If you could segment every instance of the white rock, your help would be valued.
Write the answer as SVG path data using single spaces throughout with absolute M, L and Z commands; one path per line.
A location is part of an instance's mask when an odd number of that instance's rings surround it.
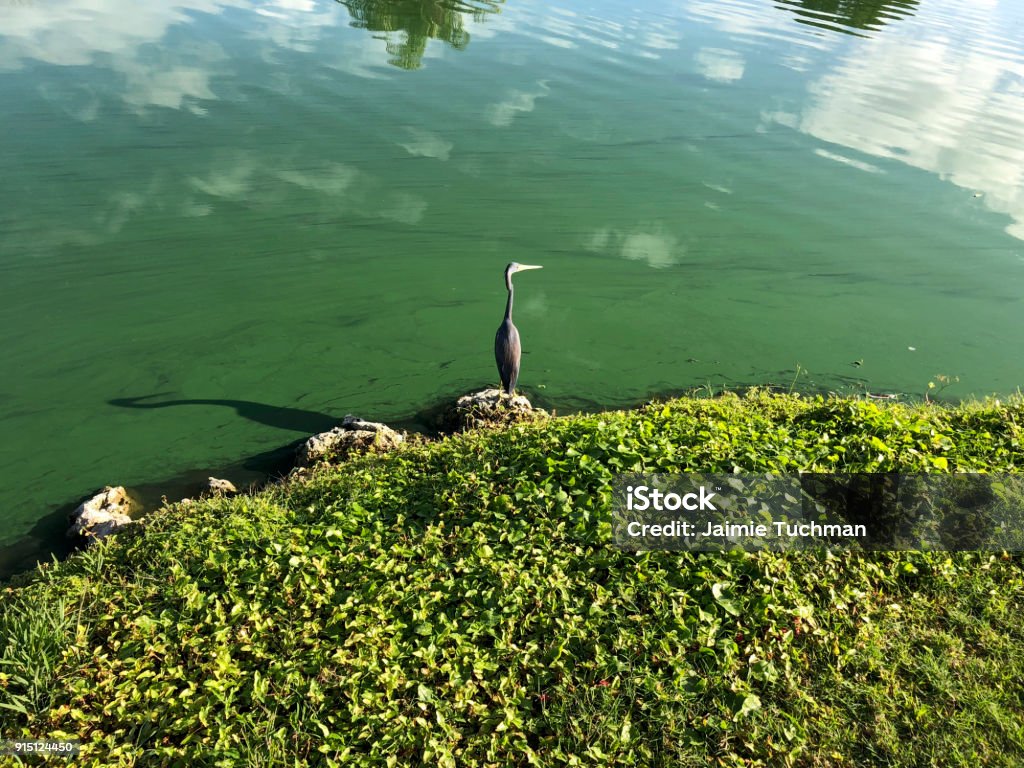
M 208 477 L 207 490 L 214 495 L 233 495 L 239 493 L 234 484 L 228 480 L 212 477 Z
M 512 410 L 533 411 L 533 406 L 525 396 L 517 395 L 510 397 L 500 389 L 492 388 L 461 396 L 454 405 L 458 409 L 467 410 L 471 408 L 482 408 L 488 410 L 496 410 L 500 405 Z
M 98 539 L 109 535 L 131 522 L 130 513 L 133 504 L 124 487 L 107 487 L 79 506 L 70 516 L 71 527 L 67 533 L 69 537 L 79 536 L 88 539 Z
M 442 417 L 441 422 L 442 430 L 459 430 L 482 426 L 494 426 L 546 417 L 548 412 L 533 406 L 525 396 L 519 395 L 511 397 L 499 389 L 492 388 L 461 396 Z
M 385 452 L 393 449 L 404 442 L 404 435 L 381 423 L 369 422 L 351 415 L 346 415 L 340 426 L 310 438 L 297 450 L 297 462 L 300 467 L 305 467 L 328 458 L 343 458 L 353 453 L 370 452 Z

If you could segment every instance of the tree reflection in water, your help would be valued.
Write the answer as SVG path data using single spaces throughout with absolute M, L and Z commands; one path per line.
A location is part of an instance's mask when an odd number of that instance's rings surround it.
M 777 0 L 777 7 L 792 11 L 797 17 L 798 22 L 831 30 L 857 34 L 854 30 L 878 31 L 887 23 L 912 15 L 917 8 L 919 0 Z
M 389 64 L 411 71 L 420 67 L 429 39 L 442 40 L 458 50 L 465 49 L 471 37 L 464 27 L 464 20 L 467 15 L 480 22 L 490 14 L 498 13 L 504 0 L 474 0 L 470 2 L 459 0 L 336 0 L 346 7 L 352 19 L 351 26 L 384 34 L 386 49 L 390 55 Z M 396 40 L 395 33 L 404 33 L 404 39 Z

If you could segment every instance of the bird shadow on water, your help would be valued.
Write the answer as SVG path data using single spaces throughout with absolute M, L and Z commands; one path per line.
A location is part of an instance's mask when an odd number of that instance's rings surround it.
M 138 503 L 138 516 L 143 516 L 161 507 L 165 500 L 174 501 L 199 495 L 205 490 L 207 479 L 212 475 L 230 480 L 240 489 L 254 489 L 262 486 L 274 478 L 285 475 L 293 466 L 296 448 L 311 435 L 330 430 L 342 421 L 339 417 L 300 408 L 274 406 L 252 401 L 228 399 L 186 399 L 150 401 L 166 393 L 113 399 L 107 404 L 125 408 L 148 409 L 187 406 L 220 406 L 233 409 L 241 418 L 273 428 L 299 433 L 298 437 L 279 447 L 225 465 L 189 469 L 167 478 L 148 483 L 128 486 L 127 490 Z M 37 563 L 66 558 L 77 549 L 76 542 L 66 537 L 71 515 L 79 505 L 94 494 L 90 494 L 64 504 L 37 521 L 27 534 L 13 543 L 0 546 L 0 581 L 34 569 Z
M 253 401 L 229 399 L 208 399 L 204 398 L 167 400 L 155 402 L 144 402 L 156 397 L 160 397 L 165 393 L 158 393 L 149 395 L 110 399 L 108 404 L 118 407 L 140 409 L 154 409 L 185 406 L 220 406 L 234 409 L 239 416 L 250 421 L 279 429 L 298 432 L 309 435 L 329 430 L 340 422 L 339 418 L 331 415 L 299 408 L 270 405 Z
M 287 473 L 294 466 L 295 451 L 309 436 L 331 430 L 342 422 L 340 418 L 320 412 L 291 407 L 275 406 L 247 400 L 198 398 L 143 402 L 162 395 L 155 394 L 139 397 L 118 398 L 107 401 L 111 405 L 127 408 L 148 409 L 187 406 L 220 406 L 233 409 L 240 417 L 258 424 L 297 433 L 301 436 L 281 446 L 214 469 L 198 468 L 182 472 L 168 480 L 131 488 L 144 508 L 153 509 L 159 507 L 164 497 L 171 499 L 200 494 L 205 488 L 205 482 L 212 471 L 233 481 L 237 486 L 258 487 L 273 477 Z

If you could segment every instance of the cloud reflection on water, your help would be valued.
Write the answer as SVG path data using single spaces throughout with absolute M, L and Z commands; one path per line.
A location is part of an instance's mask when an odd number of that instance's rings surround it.
M 739 0 L 691 0 L 685 8 L 691 17 L 748 44 L 785 36 L 790 51 L 781 63 L 801 73 L 825 71 L 809 80 L 799 98 L 785 99 L 762 112 L 762 127 L 771 124 L 786 125 L 829 144 L 928 171 L 982 198 L 984 206 L 1013 220 L 1005 231 L 1024 240 L 1024 43 L 1019 19 L 1009 19 L 1011 0 L 982 0 L 962 5 L 949 0 L 918 6 L 912 2 L 864 2 L 834 18 L 835 23 L 863 21 L 858 27 L 873 33 L 856 39 L 836 32 L 831 23 L 798 35 L 793 32 L 794 18 L 778 9 L 806 13 L 809 3 L 772 7 Z M 863 171 L 878 172 L 880 167 L 832 149 L 815 150 L 820 155 Z M 891 22 L 879 32 L 882 19 Z
M 302 0 L 175 0 L 167 3 L 141 4 L 125 0 L 77 0 L 60 4 L 25 4 L 6 8 L 0 35 L 0 72 L 21 70 L 34 62 L 62 67 L 92 66 L 111 71 L 116 76 L 107 89 L 138 113 L 155 106 L 204 114 L 202 102 L 218 98 L 216 78 L 232 79 L 240 63 L 233 61 L 218 44 L 204 39 L 199 32 L 189 33 L 195 42 L 172 42 L 180 27 L 196 25 L 203 17 L 248 13 L 246 37 L 263 47 L 263 59 L 273 61 L 280 52 L 319 53 L 320 64 L 362 77 L 378 77 L 394 64 L 416 69 L 424 59 L 441 51 L 428 52 L 425 41 L 436 34 L 454 44 L 468 42 L 469 34 L 461 26 L 479 26 L 483 17 L 501 7 L 496 3 L 460 6 L 461 11 L 443 9 L 443 24 L 422 29 L 410 25 L 418 9 L 442 7 L 431 0 L 406 0 L 398 3 L 381 0 L 325 4 Z M 51 78 L 42 78 L 41 91 L 49 101 L 67 101 L 60 108 L 84 122 L 98 117 L 102 93 L 89 96 L 50 84 Z M 338 34 L 351 23 L 373 30 L 382 24 L 396 24 L 406 32 L 406 42 L 399 44 L 360 34 Z M 331 47 L 320 44 L 329 31 L 333 38 Z
M 667 268 L 679 263 L 686 249 L 678 240 L 676 236 L 659 224 L 655 224 L 628 231 L 622 231 L 607 227 L 601 228 L 592 233 L 583 243 L 583 247 L 589 252 L 619 256 L 626 259 L 645 262 L 651 267 L 657 269 Z
M 185 108 L 202 113 L 201 101 L 217 98 L 210 80 L 225 68 L 228 57 L 218 44 L 211 42 L 192 42 L 162 50 L 153 50 L 151 46 L 164 40 L 175 25 L 192 23 L 200 14 L 220 14 L 229 8 L 251 7 L 245 0 L 179 0 L 173 3 L 140 4 L 123 0 L 76 0 L 70 3 L 21 5 L 7 8 L 0 36 L 0 71 L 17 71 L 32 62 L 61 66 L 95 66 L 108 69 L 115 74 L 120 98 L 134 109 L 142 110 L 148 107 Z M 79 119 L 90 120 L 98 115 L 99 105 L 91 103 L 85 110 L 77 110 Z M 45 96 L 49 81 L 45 79 L 40 87 Z M 286 5 L 293 0 L 276 0 Z
M 733 51 L 716 48 L 701 48 L 694 57 L 699 71 L 707 78 L 714 81 L 726 83 L 742 79 L 745 67 L 745 61 L 742 55 Z
M 405 131 L 408 136 L 408 140 L 404 142 L 399 142 L 398 145 L 407 151 L 410 155 L 433 158 L 438 160 L 447 161 L 454 146 L 452 142 L 446 140 L 438 134 L 417 127 L 406 127 Z
M 758 45 L 778 47 L 776 61 L 809 80 L 798 98 L 782 98 L 762 113 L 762 125 L 786 125 L 835 146 L 814 150 L 820 155 L 864 172 L 881 169 L 838 148 L 923 169 L 982 196 L 983 205 L 1012 219 L 1006 231 L 1024 240 L 1024 65 L 1019 24 L 1006 24 L 1010 0 L 978 0 L 967 5 L 944 0 L 918 5 L 912 0 L 866 0 L 848 4 L 819 0 L 786 0 L 782 6 L 745 0 L 687 0 L 682 11 L 692 24 L 712 27 L 726 35 L 712 44 L 681 51 L 705 78 L 726 84 L 747 77 Z M 80 122 L 99 120 L 112 95 L 135 113 L 158 108 L 205 113 L 207 103 L 218 98 L 218 79 L 229 84 L 241 63 L 213 40 L 170 44 L 178 26 L 194 25 L 202 17 L 247 12 L 246 35 L 264 47 L 268 62 L 283 52 L 316 52 L 319 65 L 362 77 L 380 77 L 393 70 L 397 59 L 410 69 L 448 48 L 426 44 L 434 38 L 462 48 L 469 37 L 486 38 L 502 31 L 517 31 L 537 41 L 627 50 L 639 56 L 657 56 L 676 49 L 689 37 L 673 21 L 633 11 L 614 21 L 555 7 L 524 4 L 514 13 L 499 14 L 502 4 L 481 2 L 441 5 L 433 0 L 356 0 L 327 4 L 301 0 L 186 0 L 142 5 L 124 0 L 75 0 L 59 5 L 18 5 L 7 8 L 0 40 L 0 71 L 19 70 L 29 62 L 105 68 L 116 76 L 103 84 L 70 84 L 62 79 L 41 77 L 37 89 L 44 98 Z M 512 91 L 485 109 L 485 118 L 496 127 L 507 127 L 549 93 L 546 79 L 533 89 Z M 414 129 L 398 144 L 412 155 L 447 160 L 452 142 Z M 273 74 L 265 87 L 282 91 L 294 87 L 284 69 Z M 337 35 L 351 24 L 369 31 L 388 30 L 385 41 L 366 34 Z M 835 23 L 869 33 L 860 39 L 834 32 Z M 798 23 L 822 17 L 830 22 L 823 27 Z M 425 8 L 427 21 L 417 27 L 412 21 Z M 410 219 L 416 206 L 405 206 L 402 220 Z
M 485 111 L 486 120 L 496 127 L 507 127 L 512 123 L 517 114 L 531 112 L 535 109 L 537 100 L 548 95 L 550 90 L 545 79 L 537 83 L 538 89 L 528 91 L 514 90 L 510 91 L 502 101 L 488 106 Z
M 217 202 L 245 201 L 249 204 L 270 209 L 279 205 L 285 197 L 294 194 L 312 195 L 312 199 L 304 206 L 305 211 L 322 210 L 341 220 L 353 216 L 369 219 L 380 218 L 407 225 L 419 224 L 428 209 L 428 201 L 420 196 L 403 190 L 392 189 L 375 175 L 344 163 L 321 161 L 306 167 L 298 167 L 288 158 L 274 158 L 251 152 L 236 152 L 215 162 L 205 176 L 188 178 L 188 185 L 194 197 L 188 200 L 187 207 L 193 216 L 206 216 Z
M 1014 219 L 1006 232 L 1024 240 L 1024 87 L 1024 58 L 1000 55 L 982 41 L 1003 36 L 996 1 L 961 8 L 948 4 L 944 10 L 950 15 L 939 29 L 894 28 L 890 34 L 860 41 L 831 69 L 808 86 L 809 103 L 799 111 L 798 129 L 819 139 L 869 155 L 894 160 L 928 171 L 969 191 L 983 192 L 985 205 Z

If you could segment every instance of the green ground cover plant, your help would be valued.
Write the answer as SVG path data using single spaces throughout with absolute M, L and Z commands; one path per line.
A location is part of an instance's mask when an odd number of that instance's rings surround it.
M 254 495 L 169 506 L 132 531 L 5 588 L 0 618 L 0 732 L 7 738 L 80 738 L 80 765 L 257 766 L 1020 766 L 1024 760 L 1024 560 L 1008 553 L 622 553 L 610 546 L 610 481 L 618 472 L 955 472 L 1017 472 L 1024 466 L 1022 402 L 908 405 L 754 392 L 741 396 L 677 399 L 632 411 L 576 416 L 469 433 L 326 467 Z

